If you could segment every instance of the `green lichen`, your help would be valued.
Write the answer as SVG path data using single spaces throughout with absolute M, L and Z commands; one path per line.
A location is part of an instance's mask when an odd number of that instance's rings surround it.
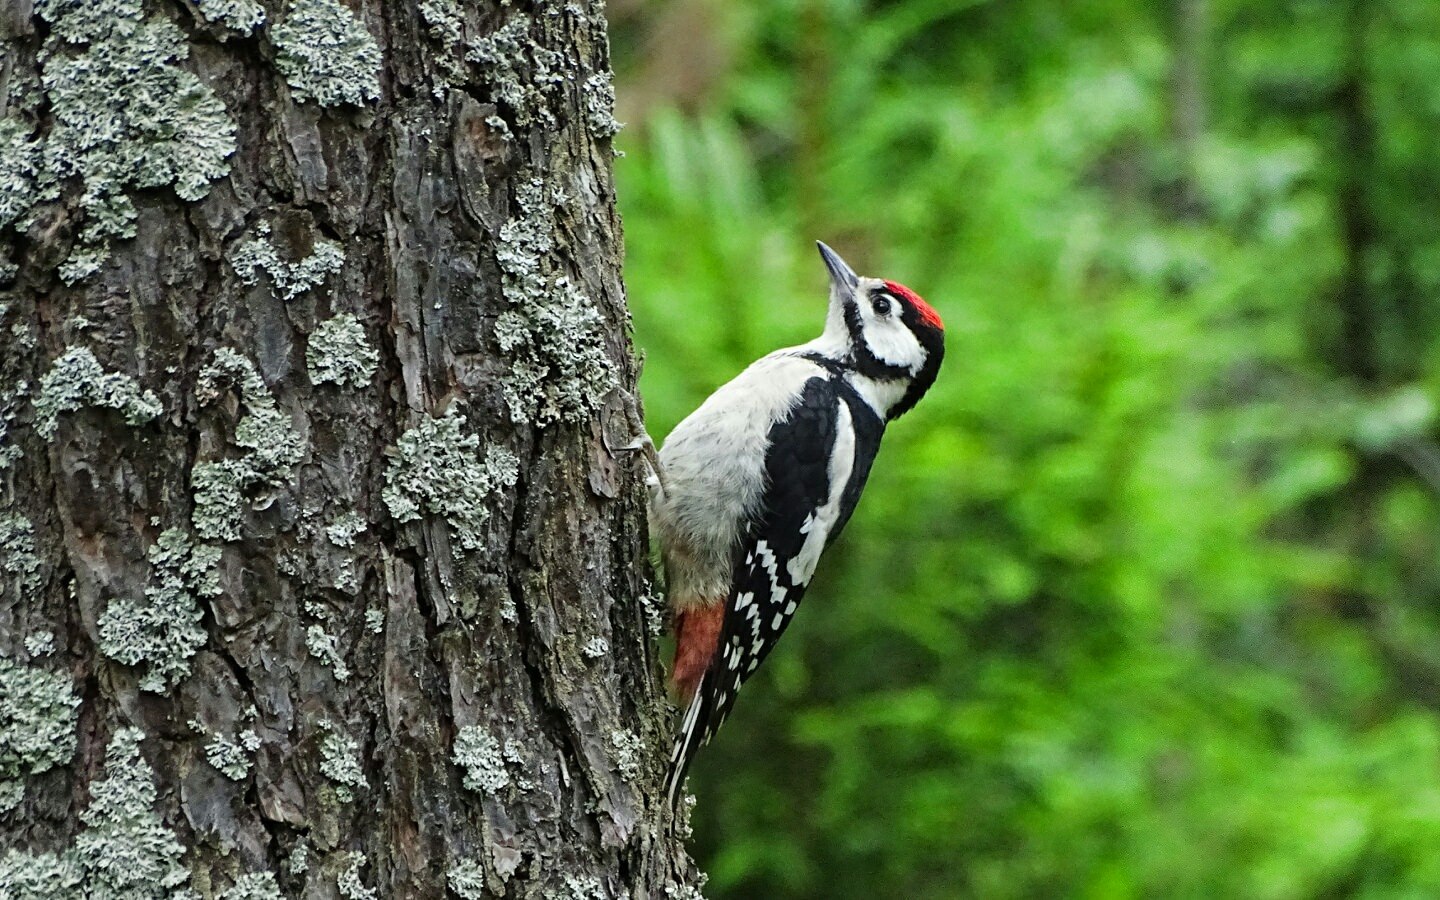
M 295 846 L 295 850 L 289 851 L 289 860 L 285 861 L 285 871 L 294 876 L 302 876 L 310 867 L 310 844 L 303 837 Z
M 421 0 L 418 7 L 433 36 L 449 47 L 463 43 L 464 39 L 463 29 L 464 23 L 463 11 L 454 0 Z
M 585 81 L 583 86 L 586 120 L 592 135 L 599 140 L 610 139 L 624 127 L 614 117 L 615 101 L 616 99 L 612 73 L 606 71 L 594 74 Z
M 253 0 L 196 0 L 200 11 L 208 20 L 221 24 L 242 34 L 249 34 L 265 20 L 265 10 Z
M 0 656 L 0 812 L 14 808 L 23 798 L 24 780 L 27 776 L 41 773 L 68 762 L 76 750 L 75 728 L 79 699 L 74 693 L 70 677 L 62 672 L 52 672 L 39 667 L 19 664 Z
M 83 896 L 80 890 L 83 876 L 73 853 L 43 853 L 33 854 L 12 850 L 0 858 L 0 896 L 8 900 L 67 900 Z
M 308 869 L 310 847 L 308 843 L 302 836 L 291 853 L 287 861 L 286 868 L 289 874 L 297 876 L 304 874 Z
M 335 0 L 294 0 L 285 19 L 272 29 L 271 36 L 277 50 L 276 64 L 299 102 L 313 101 L 327 107 L 348 103 L 357 106 L 380 98 L 378 74 L 382 60 L 381 54 L 372 36 L 347 8 Z
M 644 744 L 638 735 L 627 729 L 618 729 L 611 732 L 611 746 L 618 770 L 622 777 L 632 781 L 638 778 L 641 772 Z
M 232 781 L 243 781 L 250 771 L 253 754 L 262 743 L 252 728 L 240 732 L 235 741 L 231 741 L 223 735 L 215 734 L 205 748 L 206 757 L 210 764 Z
M 385 613 L 381 608 L 375 607 L 371 607 L 365 611 L 364 618 L 364 625 L 366 630 L 373 634 L 380 634 L 384 631 L 385 617 Z
M 453 406 L 444 417 L 434 418 L 427 417 L 403 434 L 385 474 L 386 486 L 382 492 L 382 498 L 396 521 L 403 523 L 419 519 L 424 513 L 444 517 L 461 547 L 467 551 L 484 548 L 483 529 L 489 517 L 488 505 L 494 493 L 514 485 L 518 478 L 518 458 L 502 447 L 490 447 L 483 461 L 477 455 L 479 436 L 463 434 L 461 418 Z
M 340 591 L 352 594 L 357 593 L 361 585 L 360 573 L 354 560 L 344 560 L 336 569 L 335 575 L 331 583 L 333 587 Z
M 32 128 L 17 118 L 0 118 L 0 228 L 6 227 L 26 213 L 34 203 L 38 190 L 36 183 L 39 167 L 41 143 L 31 139 Z
M 142 0 L 35 0 L 35 11 L 52 26 L 41 51 L 42 83 L 53 121 L 37 154 L 34 200 L 37 205 L 60 200 L 66 186 L 76 180 L 84 186 L 78 201 L 84 217 L 77 245 L 60 267 L 61 278 L 69 284 L 96 272 L 108 256 L 110 240 L 134 237 L 137 214 L 131 195 L 134 191 L 170 186 L 182 200 L 197 201 L 209 193 L 210 183 L 228 173 L 228 158 L 236 150 L 235 127 L 218 98 L 193 74 L 173 64 L 188 57 L 189 48 L 183 33 L 166 18 L 145 18 Z M 18 225 L 28 227 L 28 214 Z
M 74 851 L 85 874 L 86 896 L 125 900 L 146 900 L 194 896 L 180 887 L 188 881 L 188 872 L 181 862 L 183 847 L 153 810 L 157 797 L 153 771 L 138 751 L 144 732 L 128 727 L 117 732 L 108 745 L 104 778 L 90 785 L 91 805 L 79 816 L 89 828 L 77 835 Z
M 0 472 L 13 466 L 23 455 L 23 450 L 9 441 L 9 419 L 11 414 L 0 415 Z
M 313 384 L 329 382 L 361 389 L 367 384 L 378 366 L 379 354 L 367 339 L 364 328 L 353 314 L 343 313 L 319 324 L 310 337 L 306 352 L 307 370 Z
M 229 888 L 219 895 L 219 900 L 284 900 L 272 872 L 260 872 L 243 875 Z
M 79 814 L 87 828 L 77 835 L 74 845 L 56 853 L 28 853 L 12 850 L 0 859 L 0 896 L 8 900 L 69 900 L 82 897 L 109 900 L 196 900 L 197 895 L 186 884 L 190 876 L 180 861 L 184 849 L 153 810 L 157 797 L 153 771 L 138 752 L 144 732 L 129 727 L 116 732 L 107 748 L 104 777 L 89 786 L 90 806 Z
M 195 503 L 192 518 L 197 534 L 208 540 L 233 541 L 240 538 L 247 493 L 266 488 L 279 489 L 287 484 L 305 451 L 303 440 L 292 430 L 289 416 L 282 412 L 250 361 L 233 350 L 223 348 L 216 352 L 215 363 L 202 370 L 196 394 L 201 403 L 212 403 L 228 385 L 237 385 L 245 412 L 236 426 L 234 444 L 249 451 L 242 456 L 198 463 L 193 467 L 191 480 Z
M 472 725 L 461 728 L 457 734 L 452 751 L 452 760 L 464 770 L 462 781 L 463 786 L 476 792 L 493 794 L 508 786 L 512 782 L 498 740 L 479 726 Z
M 592 875 L 579 875 L 565 874 L 563 880 L 568 896 L 567 900 L 603 900 L 608 896 L 604 889 L 603 885 L 598 878 Z
M 49 655 L 55 651 L 55 638 L 54 633 L 48 630 L 40 630 L 27 635 L 24 641 L 27 654 L 33 659 Z
M 282 259 L 276 246 L 269 240 L 270 228 L 269 223 L 260 223 L 257 227 L 258 237 L 242 243 L 231 255 L 231 263 L 237 274 L 246 285 L 258 284 L 261 271 L 269 276 L 272 293 L 288 302 L 324 282 L 329 275 L 340 270 L 344 262 L 344 251 L 339 243 L 323 239 L 315 240 L 311 254 L 303 259 L 292 261 Z
M 44 438 L 52 438 L 57 430 L 59 414 L 91 406 L 113 409 L 122 413 L 128 425 L 137 426 L 159 417 L 163 412 L 163 407 L 155 394 L 147 390 L 142 393 L 137 382 L 124 373 L 106 373 L 89 349 L 77 346 L 57 359 L 41 380 L 40 391 L 34 402 L 36 431 Z
M 146 666 L 139 688 L 161 694 L 190 672 L 189 660 L 206 642 L 206 633 L 200 626 L 202 615 L 199 599 L 217 596 L 221 591 L 217 566 L 222 554 L 217 547 L 193 543 L 185 531 L 174 528 L 163 531 L 148 554 L 152 567 L 152 583 L 145 589 L 143 601 L 113 600 L 99 619 L 101 653 L 127 666 Z
M 547 128 L 554 128 L 558 122 L 549 104 L 568 77 L 564 59 L 560 54 L 542 47 L 532 36 L 533 21 L 528 15 L 516 14 L 502 28 L 487 36 L 470 42 L 465 59 L 478 65 L 495 99 L 508 107 L 518 125 L 524 126 L 536 122 Z
M 336 785 L 336 796 L 343 802 L 353 802 L 354 794 L 351 788 L 362 789 L 367 786 L 359 760 L 359 744 L 330 723 L 325 723 L 326 734 L 321 743 L 321 773 Z
M 41 563 L 36 554 L 32 523 L 23 516 L 15 513 L 0 514 L 0 570 L 6 574 L 5 582 L 15 587 L 17 595 L 26 595 L 36 591 L 42 586 Z
M 447 874 L 447 881 L 451 891 L 464 900 L 482 900 L 487 897 L 484 870 L 480 863 L 471 860 L 463 860 L 450 867 Z
M 507 739 L 504 745 L 502 753 L 502 758 L 514 768 L 524 773 L 528 768 L 523 745 L 513 739 Z M 524 774 L 511 777 L 513 784 L 522 791 L 528 792 L 535 789 L 534 780 Z M 542 771 L 546 768 L 542 766 Z
M 587 658 L 594 659 L 598 659 L 604 656 L 608 653 L 610 648 L 607 639 L 597 636 L 592 638 L 581 648 L 582 652 Z
M 348 511 L 334 518 L 326 528 L 326 534 L 330 541 L 339 547 L 350 547 L 354 545 L 356 536 L 365 531 L 368 526 L 364 518 L 358 513 L 354 511 Z
M 554 273 L 556 219 L 553 209 L 565 199 L 556 191 L 547 192 L 541 179 L 522 180 L 516 191 L 517 214 L 502 226 L 496 258 L 502 272 L 505 298 L 512 306 L 498 317 L 493 334 L 502 351 L 512 357 L 511 376 L 505 381 L 504 392 L 514 422 L 544 425 L 556 422 L 580 423 L 597 410 L 618 382 L 604 345 L 604 323 L 596 307 L 563 275 Z
M 340 682 L 348 681 L 350 673 L 339 650 L 337 638 L 324 630 L 323 626 L 316 624 L 309 627 L 306 634 L 306 646 L 311 656 L 319 659 L 332 669 L 335 679 Z
M 373 890 L 364 886 L 359 872 L 365 861 L 364 854 L 357 852 L 352 852 L 347 855 L 347 863 L 345 868 L 338 874 L 336 884 L 340 894 L 347 900 L 378 900 L 378 894 Z
M 666 627 L 669 620 L 669 607 L 664 594 L 651 583 L 638 598 L 640 602 L 647 629 L 651 637 L 659 637 Z
M 28 323 L 24 322 L 16 322 L 10 329 L 11 334 L 18 348 L 23 351 L 32 351 L 36 346 L 36 338 Z
M 452 85 L 464 83 L 468 78 L 467 67 L 463 60 L 465 23 L 463 10 L 455 0 L 420 0 L 419 9 L 431 36 L 439 45 L 442 50 L 427 55 L 436 67 L 436 82 L 432 87 L 432 93 L 438 98 L 443 98 Z

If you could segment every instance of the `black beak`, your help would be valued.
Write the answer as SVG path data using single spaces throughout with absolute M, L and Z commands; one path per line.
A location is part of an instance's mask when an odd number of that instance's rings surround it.
M 830 275 L 832 286 L 847 294 L 853 291 L 858 285 L 858 277 L 848 264 L 834 251 L 822 241 L 816 241 L 818 249 L 826 265 Z

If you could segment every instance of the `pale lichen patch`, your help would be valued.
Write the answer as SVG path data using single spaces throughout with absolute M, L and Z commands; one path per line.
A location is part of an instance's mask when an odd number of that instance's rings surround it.
M 6 574 L 5 584 L 0 584 L 1 589 L 7 584 L 13 585 L 18 595 L 28 594 L 39 589 L 42 582 L 40 558 L 36 555 L 33 526 L 27 518 L 16 513 L 0 513 L 0 570 Z
M 279 407 L 250 361 L 233 350 L 223 348 L 216 352 L 215 362 L 202 371 L 196 393 L 201 403 L 209 403 L 218 398 L 225 384 L 237 385 L 245 411 L 236 427 L 234 443 L 249 451 L 240 457 L 197 463 L 191 471 L 195 506 L 192 517 L 197 533 L 205 539 L 231 541 L 240 539 L 246 493 L 261 488 L 279 489 L 287 483 L 305 451 L 303 440 L 292 430 L 289 417 Z
M 665 596 L 651 584 L 638 598 L 640 602 L 649 634 L 653 637 L 658 637 L 662 634 L 668 621 L 668 606 Z
M 219 895 L 219 900 L 284 900 L 273 873 L 267 872 L 244 874 L 229 888 Z
M 269 277 L 272 293 L 276 296 L 288 301 L 323 283 L 329 275 L 340 270 L 345 260 L 344 250 L 339 243 L 323 239 L 315 240 L 309 255 L 297 260 L 283 259 L 279 250 L 269 238 L 270 225 L 262 222 L 256 228 L 258 237 L 242 242 L 229 258 L 236 273 L 246 285 L 258 284 L 261 271 Z
M 78 244 L 59 268 L 61 278 L 70 284 L 97 271 L 107 255 L 111 239 L 134 237 L 137 214 L 130 191 L 170 186 L 182 200 L 197 201 L 210 191 L 210 183 L 228 173 L 227 158 L 235 152 L 235 126 L 219 99 L 193 74 L 173 64 L 189 56 L 188 42 L 174 23 L 159 17 L 145 18 L 142 0 L 35 0 L 35 11 L 52 26 L 41 51 L 42 83 L 51 111 L 51 126 L 39 151 L 34 198 L 36 205 L 60 200 L 66 184 L 76 178 L 84 185 L 78 201 L 84 217 Z
M 487 507 L 496 492 L 514 485 L 518 478 L 518 460 L 513 453 L 501 447 L 490 447 L 482 461 L 477 455 L 479 437 L 462 433 L 462 419 L 453 408 L 440 418 L 424 417 L 420 423 L 403 434 L 385 474 L 386 485 L 381 496 L 394 518 L 401 523 L 419 520 L 426 513 L 443 516 L 463 550 L 475 550 L 484 548 L 483 530 L 490 514 Z
M 337 638 L 326 631 L 323 626 L 316 624 L 308 627 L 306 634 L 306 646 L 311 656 L 320 660 L 331 669 L 336 680 L 340 682 L 348 681 L 350 672 L 340 652 Z
M 302 837 L 295 846 L 286 863 L 286 869 L 289 874 L 297 876 L 304 874 L 308 870 L 310 848 L 307 840 Z
M 313 384 L 332 382 L 342 386 L 364 388 L 377 368 L 379 359 L 378 351 L 369 343 L 363 327 L 353 314 L 343 313 L 319 324 L 310 336 L 306 352 L 307 370 Z
M 562 877 L 568 896 L 567 900 L 604 900 L 608 895 L 599 879 L 592 875 L 581 875 L 567 874 Z
M 640 776 L 644 745 L 638 735 L 627 729 L 615 729 L 610 735 L 612 751 L 619 773 L 625 778 L 632 781 Z
M 38 191 L 36 183 L 40 158 L 40 142 L 31 139 L 32 128 L 18 118 L 0 118 L 0 229 L 13 223 L 32 206 Z
M 9 420 L 13 414 L 9 413 L 0 414 L 0 472 L 13 466 L 23 455 L 23 449 L 11 442 L 9 436 Z
M 542 46 L 532 37 L 533 21 L 528 15 L 516 14 L 501 28 L 489 35 L 470 42 L 465 59 L 478 65 L 495 99 L 509 108 L 518 124 L 524 126 L 537 121 L 547 129 L 556 126 L 556 117 L 548 105 L 556 89 L 567 77 L 563 56 Z
M 24 643 L 27 654 L 33 659 L 49 655 L 55 651 L 55 636 L 53 632 L 48 630 L 39 630 L 26 636 Z
M 612 73 L 608 71 L 594 73 L 584 83 L 583 88 L 586 118 L 591 134 L 597 139 L 602 140 L 612 138 L 624 126 L 614 118 L 614 112 L 616 99 Z
M 511 782 L 499 741 L 480 726 L 471 725 L 461 728 L 456 737 L 452 751 L 452 760 L 464 770 L 462 781 L 463 786 L 473 791 L 493 794 L 508 786 Z
M 189 659 L 206 643 L 206 633 L 200 626 L 202 615 L 200 600 L 221 594 L 218 569 L 221 553 L 217 547 L 193 543 L 185 531 L 174 528 L 163 531 L 148 554 L 152 567 L 152 582 L 145 590 L 143 600 L 116 599 L 111 602 L 99 619 L 100 651 L 108 657 L 129 666 L 145 665 L 146 671 L 139 684 L 141 690 L 162 693 L 190 672 Z
M 223 25 L 242 34 L 249 34 L 265 20 L 265 9 L 253 0 L 197 0 L 198 9 L 206 19 Z
M 243 781 L 251 769 L 253 753 L 261 746 L 261 741 L 253 729 L 245 729 L 239 733 L 233 742 L 222 734 L 214 734 L 204 748 L 207 760 L 212 766 L 233 781 Z
M 360 871 L 365 862 L 364 854 L 357 852 L 349 852 L 347 856 L 346 866 L 337 876 L 336 885 L 340 895 L 348 900 L 378 900 L 378 894 L 372 889 L 365 886 L 361 877 Z
M 0 859 L 0 896 L 10 900 L 59 900 L 81 896 L 82 873 L 72 853 L 26 853 L 12 849 Z
M 105 777 L 90 786 L 91 804 L 79 817 L 90 827 L 76 837 L 75 852 L 86 875 L 87 896 L 132 900 L 178 896 L 175 890 L 188 881 L 188 870 L 182 865 L 183 847 L 152 808 L 157 798 L 153 771 L 138 751 L 144 732 L 128 727 L 115 733 L 107 749 Z
M 152 808 L 157 800 L 153 771 L 138 752 L 143 733 L 138 729 L 128 728 L 116 732 L 107 748 L 104 777 L 89 785 L 90 804 L 79 816 L 88 827 L 77 835 L 74 845 L 55 853 L 28 853 L 12 850 L 0 859 L 0 896 L 9 900 L 68 900 L 79 897 L 112 900 L 195 900 L 197 895 L 188 887 L 189 872 L 181 863 L 183 847 Z M 262 896 L 253 900 L 270 900 Z
M 540 424 L 582 421 L 598 408 L 619 383 L 604 344 L 605 325 L 597 309 L 565 275 L 552 273 L 557 225 L 553 207 L 565 199 L 558 191 L 547 192 L 540 178 L 522 180 L 516 188 L 517 213 L 501 227 L 496 258 L 502 272 L 505 298 L 512 306 L 498 317 L 493 335 L 501 350 L 512 358 L 511 373 L 503 388 L 513 421 Z
M 420 0 L 419 9 L 433 35 L 447 45 L 456 45 L 464 42 L 463 28 L 464 24 L 463 11 L 455 0 Z
M 352 788 L 362 789 L 367 786 L 360 763 L 358 742 L 341 731 L 332 723 L 323 723 L 326 733 L 321 743 L 321 773 L 336 785 L 336 796 L 343 802 L 351 802 L 355 798 Z
M 0 811 L 8 810 L 19 804 L 23 796 L 25 778 L 67 763 L 76 750 L 75 727 L 79 702 L 68 674 L 13 662 L 0 656 Z
M 431 35 L 446 52 L 429 54 L 439 68 L 438 79 L 432 90 L 437 97 L 442 97 L 453 83 L 462 83 L 467 79 L 463 58 L 454 51 L 460 47 L 463 53 L 464 37 L 464 12 L 455 0 L 420 0 L 419 9 Z
M 71 412 L 89 406 L 108 408 L 121 412 L 127 423 L 133 426 L 143 424 L 160 416 L 164 409 L 154 392 L 141 391 L 135 379 L 122 373 L 106 373 L 89 348 L 78 347 L 71 349 L 56 360 L 42 378 L 39 393 L 34 402 L 36 431 L 47 439 L 53 437 L 58 427 L 58 416 L 64 412 Z
M 381 53 L 372 36 L 348 8 L 335 0 L 293 0 L 284 20 L 272 29 L 271 36 L 277 49 L 276 64 L 299 102 L 313 101 L 327 107 L 348 103 L 357 107 L 380 96 L 378 74 L 382 60 Z
M 447 881 L 451 891 L 464 900 L 482 900 L 487 897 L 484 869 L 481 864 L 473 860 L 466 859 L 453 864 L 447 872 Z
M 353 546 L 355 542 L 355 537 L 364 532 L 368 526 L 364 518 L 357 512 L 352 510 L 341 514 L 332 520 L 326 527 L 325 532 L 330 541 L 338 547 L 348 548 Z

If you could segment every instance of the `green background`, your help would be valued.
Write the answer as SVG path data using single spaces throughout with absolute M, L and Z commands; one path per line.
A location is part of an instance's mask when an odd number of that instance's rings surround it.
M 826 558 L 795 623 L 694 768 L 696 850 L 713 898 L 1184 897 L 1440 897 L 1440 456 L 1434 402 L 1440 379 L 1440 1 L 1091 1 L 615 0 L 611 6 L 624 156 L 616 165 L 627 240 L 626 274 L 651 432 L 658 438 L 754 357 L 819 334 L 827 279 L 812 242 L 824 238 L 861 271 L 909 284 L 945 316 L 947 356 L 939 382 L 915 412 L 891 426 L 858 514 Z

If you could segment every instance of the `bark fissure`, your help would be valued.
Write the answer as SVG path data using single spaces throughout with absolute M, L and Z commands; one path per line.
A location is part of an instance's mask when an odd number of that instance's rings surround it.
M 405 3 L 261 0 L 266 19 L 247 33 L 205 17 L 207 8 L 161 0 L 104 0 L 176 29 L 187 49 L 166 63 L 196 77 L 235 123 L 236 149 L 200 200 L 181 199 L 170 185 L 131 187 L 136 237 L 110 239 L 92 274 L 65 281 L 57 269 L 81 242 L 87 214 L 76 182 L 16 225 L 0 225 L 0 401 L 20 410 L 5 438 L 24 452 L 0 477 L 0 510 L 32 520 L 44 584 L 28 594 L 0 585 L 0 655 L 23 659 L 27 629 L 53 629 L 58 649 L 34 664 L 70 673 L 80 699 L 73 761 L 26 782 L 22 804 L 0 815 L 0 854 L 70 853 L 114 737 L 137 727 L 165 829 L 183 844 L 188 886 L 205 899 L 269 872 L 284 896 L 333 898 L 343 889 L 393 897 L 666 896 L 696 880 L 683 848 L 664 828 L 658 802 L 668 715 L 649 642 L 643 484 L 634 461 L 605 459 L 593 420 L 636 380 L 626 328 L 608 129 L 588 124 L 583 84 L 609 67 L 598 5 L 543 3 L 531 10 L 439 0 Z M 216 596 L 193 596 L 204 641 L 172 683 L 141 691 L 144 670 L 104 656 L 98 621 L 112 602 L 142 597 L 156 570 L 147 553 L 168 529 L 219 548 Z M 474 473 L 508 453 L 519 459 L 513 488 L 501 476 L 456 496 L 484 497 L 485 516 L 430 503 L 413 522 L 391 510 L 386 480 L 408 431 L 449 414 Z M 24 390 L 75 346 L 159 396 L 164 414 L 138 426 L 113 411 L 63 413 L 53 442 L 40 433 Z M 195 394 L 222 350 L 252 367 L 280 415 L 271 421 L 302 449 L 294 463 L 224 485 L 237 498 L 224 523 L 200 522 L 197 468 L 278 449 L 253 440 L 255 400 L 234 384 L 213 399 Z M 368 58 L 325 59 L 299 88 L 279 65 L 275 29 L 299 14 L 359 24 L 382 56 L 378 99 L 323 80 Z M 351 314 L 379 361 L 344 380 L 313 384 L 307 352 L 318 327 Z M 5 18 L 8 65 L 33 71 L 51 26 L 29 13 Z M 43 91 L 11 109 L 32 141 L 46 141 L 55 111 Z M 543 329 L 561 327 L 615 379 L 592 378 Z M 343 257 L 316 277 L 291 274 L 326 241 Z M 438 11 L 462 23 L 453 41 L 438 39 L 427 16 Z M 245 247 L 259 238 L 273 243 L 267 271 Z M 246 727 L 259 739 L 255 750 L 236 749 Z M 468 473 L 436 471 L 437 484 Z

